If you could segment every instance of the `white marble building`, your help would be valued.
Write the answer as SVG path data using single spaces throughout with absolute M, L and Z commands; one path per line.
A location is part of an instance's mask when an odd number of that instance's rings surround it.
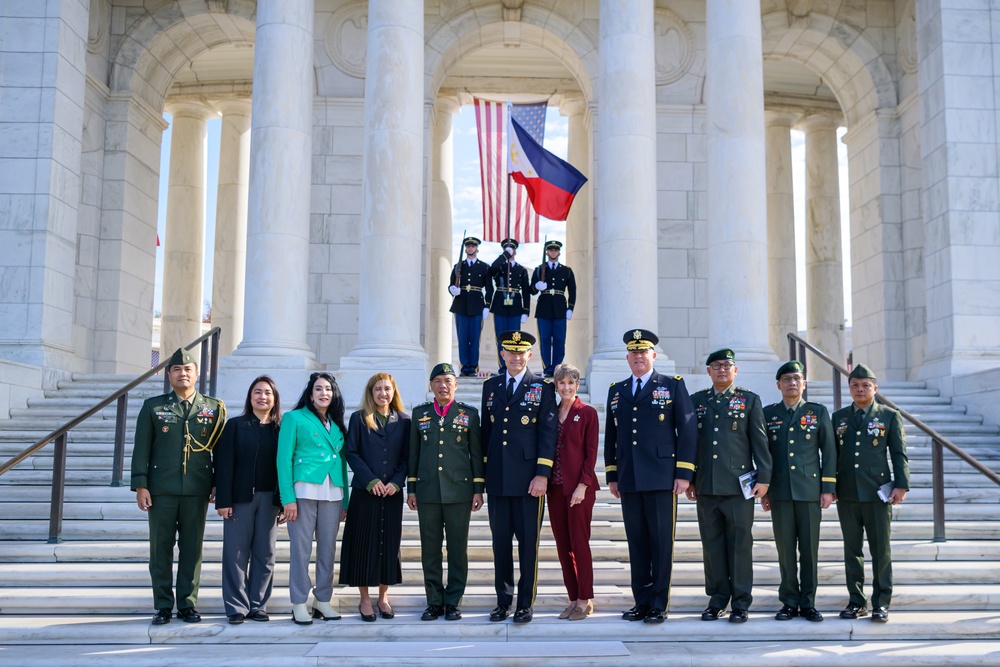
M 585 360 L 593 388 L 627 373 L 620 339 L 624 328 L 643 326 L 661 333 L 659 367 L 702 379 L 704 354 L 722 345 L 736 349 L 744 385 L 768 391 L 776 361 L 787 355 L 784 333 L 795 328 L 796 293 L 807 294 L 809 339 L 836 357 L 844 354 L 841 263 L 851 263 L 854 353 L 887 380 L 924 380 L 997 419 L 993 388 L 1000 384 L 1000 4 L 993 0 L 177 0 L 3 0 L 0 9 L 0 406 L 2 415 L 67 372 L 137 373 L 148 367 L 151 341 L 156 219 L 163 112 L 173 115 L 164 263 L 163 343 L 168 348 L 199 335 L 203 253 L 214 252 L 213 321 L 225 330 L 225 397 L 262 371 L 275 373 L 290 394 L 308 369 L 335 370 L 349 396 L 374 369 L 396 373 L 408 397 L 422 395 L 428 366 L 451 354 L 452 327 L 444 281 L 451 262 L 452 115 L 475 94 L 547 93 L 569 121 L 569 159 L 590 176 L 567 224 L 567 262 L 578 272 L 583 294 L 570 329 L 570 359 Z M 795 285 L 789 129 L 807 133 L 807 281 Z M 216 243 L 204 248 L 205 122 L 213 114 L 223 118 Z M 836 131 L 845 125 L 850 177 L 850 249 L 840 248 Z

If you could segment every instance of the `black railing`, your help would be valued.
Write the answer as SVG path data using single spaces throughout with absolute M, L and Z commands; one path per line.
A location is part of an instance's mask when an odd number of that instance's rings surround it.
M 943 449 L 946 448 L 994 483 L 1000 486 L 1000 475 L 970 455 L 915 416 L 900 407 L 880 393 L 876 393 L 876 400 L 882 404 L 899 411 L 902 417 L 931 438 L 931 446 L 933 503 L 933 542 L 946 542 L 944 488 Z M 806 365 L 806 349 L 832 368 L 833 379 L 834 409 L 838 411 L 841 407 L 841 376 L 848 377 L 848 370 L 797 335 L 788 333 L 790 359 L 797 359 Z
M 118 487 L 122 485 L 127 417 L 128 393 L 154 375 L 167 367 L 169 358 L 35 443 L 0 466 L 0 476 L 51 443 L 55 442 L 48 543 L 61 543 L 67 451 L 67 436 L 70 431 L 112 403 L 116 401 L 115 434 L 111 486 Z M 202 394 L 216 395 L 219 353 L 220 327 L 215 327 L 184 347 L 189 350 L 200 344 L 201 348 L 199 390 Z M 164 390 L 169 392 L 169 380 L 164 372 Z

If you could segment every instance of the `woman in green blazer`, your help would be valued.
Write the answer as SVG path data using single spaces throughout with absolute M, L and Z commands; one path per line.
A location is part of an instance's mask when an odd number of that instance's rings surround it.
M 284 416 L 278 442 L 277 464 L 279 488 L 289 531 L 290 549 L 289 587 L 294 623 L 309 625 L 314 617 L 324 620 L 338 620 L 340 616 L 331 605 L 337 533 L 348 504 L 349 493 L 346 462 L 343 453 L 346 430 L 344 422 L 345 407 L 343 397 L 333 376 L 325 372 L 313 373 L 295 408 Z M 317 546 L 315 589 L 309 575 L 309 566 L 314 536 Z M 315 597 L 311 615 L 307 603 L 311 588 Z

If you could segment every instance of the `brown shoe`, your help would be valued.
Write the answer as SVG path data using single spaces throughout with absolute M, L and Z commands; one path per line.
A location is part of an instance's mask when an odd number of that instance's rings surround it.
M 576 608 L 576 601 L 571 601 L 568 605 L 560 614 L 558 618 L 561 619 L 566 619 L 570 617 L 570 616 Z
M 570 615 L 568 616 L 568 620 L 573 621 L 582 620 L 587 618 L 588 614 L 585 607 L 576 606 L 572 611 Z

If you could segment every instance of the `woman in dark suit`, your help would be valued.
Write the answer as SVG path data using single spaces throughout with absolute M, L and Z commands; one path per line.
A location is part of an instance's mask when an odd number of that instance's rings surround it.
M 548 491 L 549 517 L 570 602 L 559 618 L 581 621 L 593 612 L 594 578 L 590 545 L 591 523 L 598 485 L 595 473 L 599 431 L 598 414 L 594 408 L 582 402 L 577 393 L 580 383 L 580 371 L 570 364 L 562 364 L 555 368 L 554 379 L 560 400 L 558 415 L 559 422 L 555 457 Z
M 361 408 L 350 416 L 346 446 L 346 457 L 353 474 L 352 487 L 356 492 L 347 514 L 341 553 L 340 584 L 359 587 L 360 599 L 359 612 L 363 621 L 376 621 L 376 611 L 369 596 L 369 586 L 378 586 L 378 615 L 385 619 L 393 619 L 394 613 L 387 597 L 388 586 L 402 582 L 400 552 L 403 497 L 401 490 L 406 477 L 410 416 L 403 412 L 403 404 L 393 377 L 386 373 L 377 373 L 369 379 L 361 403 Z
M 222 564 L 222 583 L 223 599 L 229 623 L 238 624 L 249 618 L 255 621 L 269 621 L 266 606 L 272 590 L 277 530 L 281 512 L 276 463 L 278 436 L 281 414 L 278 390 L 272 379 L 265 375 L 255 379 L 248 388 L 243 414 L 229 420 L 213 453 L 217 512 L 224 520 Z

